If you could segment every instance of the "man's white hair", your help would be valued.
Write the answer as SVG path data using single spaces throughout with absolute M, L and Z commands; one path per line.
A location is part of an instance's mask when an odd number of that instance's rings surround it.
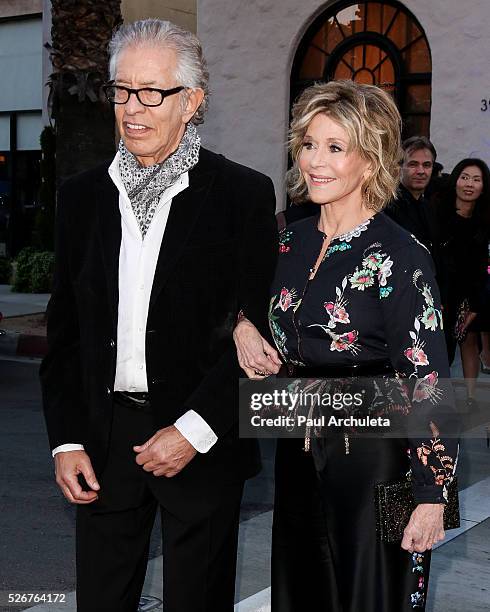
M 204 92 L 204 99 L 192 119 L 193 123 L 197 125 L 203 122 L 205 112 L 207 108 L 209 93 L 208 81 L 209 75 L 199 39 L 192 33 L 168 21 L 150 18 L 123 25 L 115 32 L 109 45 L 109 71 L 110 79 L 115 79 L 119 54 L 128 47 L 145 46 L 158 47 L 174 50 L 177 56 L 177 66 L 175 76 L 178 84 L 188 88 L 201 88 Z M 185 104 L 185 90 L 184 93 L 183 104 Z

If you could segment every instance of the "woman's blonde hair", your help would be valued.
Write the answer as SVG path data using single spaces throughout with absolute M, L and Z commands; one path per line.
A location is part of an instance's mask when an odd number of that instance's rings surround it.
M 289 148 L 293 161 L 293 166 L 287 173 L 288 194 L 293 202 L 301 202 L 308 199 L 307 185 L 298 166 L 298 161 L 303 145 L 304 137 L 313 118 L 320 113 L 329 117 L 347 131 L 349 139 L 348 152 L 355 151 L 364 159 L 370 163 L 370 175 L 363 183 L 362 190 L 366 206 L 379 212 L 396 194 L 399 179 L 401 154 L 400 139 L 401 117 L 393 99 L 388 93 L 376 86 L 360 84 L 347 80 L 340 80 L 327 83 L 318 83 L 306 89 L 293 106 L 289 138 Z

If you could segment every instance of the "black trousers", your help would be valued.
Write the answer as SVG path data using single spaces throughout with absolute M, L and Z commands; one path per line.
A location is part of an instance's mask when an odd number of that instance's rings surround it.
M 332 574 L 325 519 L 318 480 L 311 453 L 305 453 L 302 449 L 304 441 L 300 439 L 278 439 L 275 463 L 275 490 L 272 537 L 271 582 L 271 604 L 272 612 L 326 612 L 330 610 L 330 602 L 336 591 L 335 582 L 329 582 Z
M 302 612 L 315 610 L 329 612 L 408 612 L 414 610 L 424 610 L 430 569 L 430 553 L 411 554 L 401 549 L 400 543 L 383 543 L 377 539 L 374 494 L 374 484 L 403 478 L 409 466 L 406 453 L 407 441 L 396 439 L 350 438 L 350 454 L 346 455 L 343 435 L 320 439 L 315 450 L 321 455 L 322 469 L 317 474 L 312 455 L 302 451 L 303 441 L 294 439 L 278 440 L 276 460 L 276 484 L 273 531 L 272 570 L 272 612 Z
M 150 410 L 117 402 L 114 407 L 114 417 L 108 461 L 103 473 L 98 476 L 101 487 L 98 500 L 91 505 L 77 506 L 77 612 L 136 612 L 145 577 L 151 533 L 156 513 L 160 507 L 163 538 L 163 587 L 165 612 L 233 612 L 239 515 L 243 483 L 223 486 L 218 496 L 202 505 L 196 500 L 196 512 L 187 512 L 185 518 L 175 515 L 166 498 L 165 476 L 159 478 L 145 472 L 135 461 L 134 445 L 141 444 L 155 433 Z

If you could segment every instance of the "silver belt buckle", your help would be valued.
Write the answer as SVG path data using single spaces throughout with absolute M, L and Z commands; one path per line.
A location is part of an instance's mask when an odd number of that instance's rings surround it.
M 131 393 L 122 391 L 121 394 L 127 399 L 137 404 L 142 405 L 147 404 L 149 400 L 148 397 L 141 399 L 134 397 Z

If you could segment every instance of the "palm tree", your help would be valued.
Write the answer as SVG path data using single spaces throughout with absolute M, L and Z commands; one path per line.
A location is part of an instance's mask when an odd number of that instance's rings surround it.
M 51 113 L 56 123 L 56 138 L 57 182 L 97 164 L 114 155 L 114 122 L 110 105 L 105 101 L 101 87 L 107 78 L 107 46 L 114 29 L 122 23 L 120 0 L 52 0 L 52 43 L 50 53 L 54 71 L 49 80 Z

